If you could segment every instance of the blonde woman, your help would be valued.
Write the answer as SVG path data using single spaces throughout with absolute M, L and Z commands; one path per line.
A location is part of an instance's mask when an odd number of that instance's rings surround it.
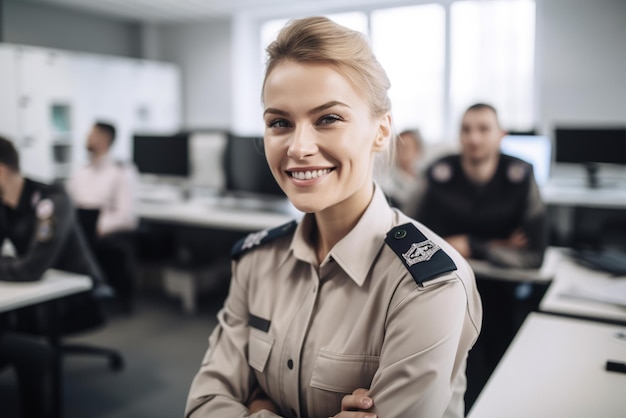
M 388 78 L 362 35 L 318 16 L 290 22 L 268 48 L 268 61 L 262 94 L 265 120 L 264 148 L 273 175 L 292 203 L 306 214 L 301 221 L 253 234 L 235 246 L 230 294 L 218 316 L 219 323 L 209 339 L 209 347 L 190 389 L 186 417 L 424 417 L 462 417 L 466 356 L 479 333 L 482 312 L 473 274 L 465 260 L 445 241 L 420 224 L 390 207 L 372 177 L 376 157 L 386 152 L 392 137 Z

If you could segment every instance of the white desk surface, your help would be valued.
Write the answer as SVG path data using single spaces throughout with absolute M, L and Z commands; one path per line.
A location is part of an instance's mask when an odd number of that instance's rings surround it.
M 549 247 L 546 251 L 542 266 L 538 269 L 521 269 L 496 267 L 485 261 L 481 260 L 468 260 L 476 275 L 485 278 L 489 278 L 497 280 L 510 281 L 522 281 L 540 283 L 547 283 L 551 281 L 555 275 L 564 256 L 561 250 L 557 248 Z
M 623 418 L 626 414 L 626 374 L 605 371 L 605 363 L 609 359 L 626 363 L 626 342 L 615 339 L 615 333 L 626 331 L 625 327 L 603 324 L 531 312 L 470 411 L 468 418 L 587 418 L 591 417 L 612 418 Z
M 56 270 L 48 270 L 43 276 L 41 280 L 34 282 L 6 282 L 0 281 L 0 312 L 5 312 L 74 294 L 86 291 L 92 288 L 92 280 L 87 276 Z
M 564 314 L 606 320 L 618 321 L 626 323 L 626 307 L 590 300 L 570 297 L 561 295 L 571 286 L 578 286 L 583 288 L 596 285 L 601 285 L 608 281 L 621 280 L 626 280 L 626 278 L 616 278 L 605 272 L 589 269 L 578 264 L 569 257 L 564 257 L 560 265 L 552 283 L 543 298 L 539 307 L 541 311 L 560 314 Z
M 294 213 L 294 215 L 284 213 L 254 210 L 250 209 L 220 208 L 201 201 L 173 202 L 152 202 L 140 201 L 138 205 L 138 212 L 140 217 L 145 219 L 185 224 L 195 226 L 221 228 L 230 230 L 249 231 L 261 230 L 278 226 L 288 222 L 302 215 Z
M 584 184 L 574 185 L 556 181 L 554 182 L 549 182 L 540 189 L 542 200 L 549 205 L 578 206 L 604 208 L 622 209 L 626 208 L 626 184 L 617 181 L 613 183 L 609 182 L 609 186 L 595 189 L 588 188 Z

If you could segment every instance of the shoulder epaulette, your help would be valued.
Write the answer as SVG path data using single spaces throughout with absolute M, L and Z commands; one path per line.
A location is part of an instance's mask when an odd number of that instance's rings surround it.
M 239 240 L 231 249 L 231 258 L 236 260 L 244 254 L 252 249 L 272 241 L 280 237 L 285 236 L 293 232 L 297 225 L 297 223 L 295 220 L 277 227 L 249 234 L 249 235 Z
M 434 242 L 426 238 L 424 234 L 412 223 L 408 223 L 394 227 L 388 232 L 385 239 L 385 243 L 389 246 L 400 259 L 411 274 L 416 283 L 420 285 L 443 274 L 457 269 L 455 264 L 448 254 L 447 254 Z
M 508 161 L 507 174 L 508 180 L 512 183 L 521 183 L 529 177 L 529 174 L 532 170 L 532 166 L 524 161 L 517 159 L 512 159 Z

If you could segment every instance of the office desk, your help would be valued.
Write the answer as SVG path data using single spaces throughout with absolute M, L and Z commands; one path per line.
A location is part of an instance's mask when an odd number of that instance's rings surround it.
M 238 231 L 255 231 L 274 227 L 288 222 L 301 215 L 266 211 L 243 208 L 235 208 L 223 207 L 206 201 L 177 201 L 156 202 L 140 201 L 138 205 L 138 213 L 140 217 L 149 220 L 203 227 L 224 229 Z
M 216 197 L 183 201 L 169 200 L 161 201 L 140 201 L 138 207 L 139 216 L 145 220 L 174 225 L 179 235 L 185 235 L 184 229 L 190 227 L 197 230 L 204 229 L 208 231 L 194 231 L 207 236 L 208 240 L 201 250 L 210 254 L 212 248 L 227 257 L 229 249 L 234 242 L 233 238 L 246 233 L 271 228 L 284 224 L 303 215 L 297 212 L 286 199 L 282 208 L 280 202 L 275 206 L 282 211 L 258 210 L 253 199 L 220 198 Z M 214 273 L 213 266 L 209 265 L 204 269 L 191 270 L 186 268 L 169 267 L 163 268 L 163 281 L 165 292 L 180 299 L 186 313 L 195 313 L 197 309 L 197 297 L 201 290 L 215 288 L 219 282 L 219 276 Z M 183 248 L 192 245 L 197 249 L 199 245 L 197 236 L 191 237 L 188 234 L 179 238 L 179 252 L 185 252 Z M 228 231 L 228 237 L 217 233 L 221 231 Z
M 71 295 L 90 290 L 92 286 L 92 280 L 87 276 L 52 269 L 45 272 L 43 276 L 39 281 L 21 283 L 0 281 L 0 313 L 4 313 L 25 307 L 53 301 Z M 62 417 L 62 374 L 60 370 L 61 359 L 59 355 L 58 363 L 53 372 L 54 385 L 50 390 L 54 391 L 55 404 L 53 412 L 55 417 Z M 52 340 L 56 340 L 56 335 L 49 335 Z
M 555 275 L 563 256 L 562 250 L 558 248 L 549 247 L 545 253 L 542 266 L 538 269 L 524 269 L 496 267 L 485 261 L 481 260 L 468 260 L 477 277 L 497 280 L 517 282 L 530 282 L 546 284 L 550 282 Z
M 469 418 L 554 418 L 558 417 L 579 418 L 599 417 L 606 418 L 623 418 L 626 410 L 626 374 L 605 371 L 605 361 L 609 359 L 626 362 L 626 343 L 614 337 L 616 333 L 626 331 L 624 327 L 590 322 L 535 313 L 528 317 L 468 415 Z
M 539 309 L 545 312 L 617 322 L 626 324 L 626 307 L 585 299 L 569 297 L 563 295 L 570 287 L 575 286 L 582 288 L 589 288 L 593 286 L 601 286 L 616 280 L 626 280 L 626 278 L 615 279 L 608 273 L 587 268 L 577 263 L 569 257 L 564 257 L 552 282 L 540 304 Z
M 22 283 L 0 281 L 0 313 L 10 311 L 24 307 L 50 301 L 74 294 L 89 290 L 92 286 L 92 281 L 89 277 L 72 273 L 56 270 L 48 270 L 39 281 Z
M 584 180 L 576 179 L 551 179 L 547 184 L 540 188 L 540 192 L 543 200 L 547 205 L 560 206 L 574 206 L 617 209 L 626 209 L 626 182 L 622 179 L 610 181 L 608 186 L 593 189 L 585 186 Z

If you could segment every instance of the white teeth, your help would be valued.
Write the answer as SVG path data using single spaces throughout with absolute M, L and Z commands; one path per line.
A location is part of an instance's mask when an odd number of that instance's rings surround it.
M 330 169 L 318 169 L 320 170 L 306 171 L 292 171 L 291 174 L 293 178 L 301 180 L 306 180 L 314 178 L 322 177 L 323 176 L 331 171 Z

